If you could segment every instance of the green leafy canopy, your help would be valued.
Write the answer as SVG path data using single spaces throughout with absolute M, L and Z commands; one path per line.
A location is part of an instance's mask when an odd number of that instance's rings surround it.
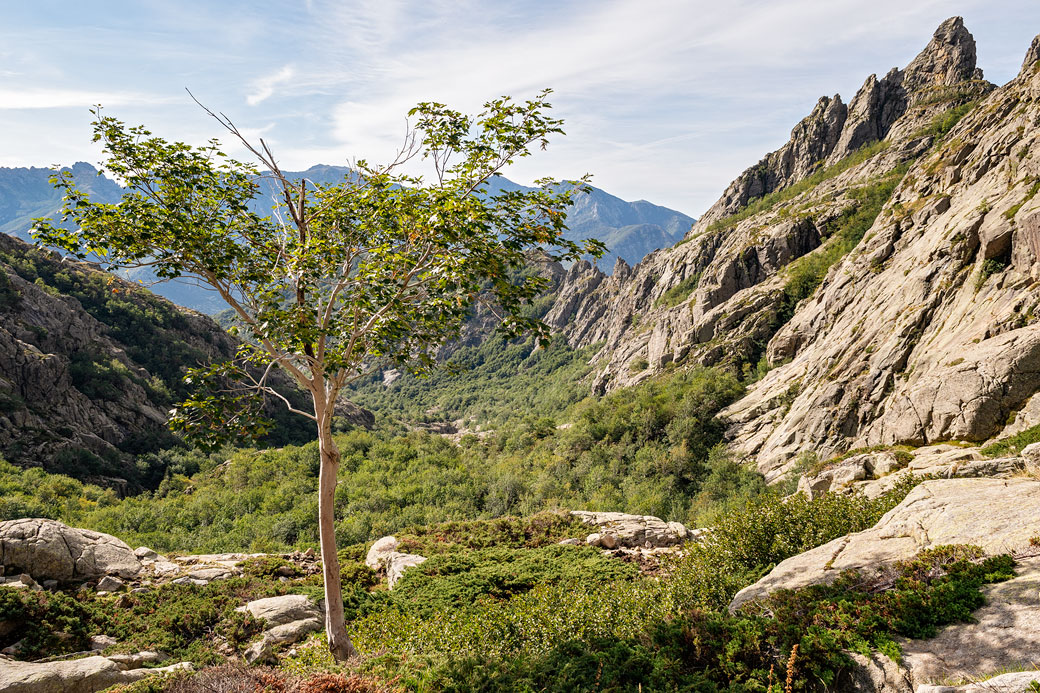
M 193 373 L 194 380 L 219 385 L 175 410 L 174 424 L 207 440 L 227 431 L 252 435 L 263 430 L 258 412 L 241 413 L 259 390 L 275 396 L 268 379 L 273 370 L 287 372 L 305 389 L 332 403 L 344 385 L 390 362 L 419 373 L 433 367 L 436 347 L 455 336 L 476 301 L 494 305 L 507 336 L 532 331 L 543 343 L 549 336 L 545 325 L 520 310 L 546 287 L 547 280 L 537 273 L 520 271 L 535 259 L 569 261 L 604 251 L 599 241 L 575 242 L 564 238 L 567 207 L 589 177 L 566 185 L 544 178 L 534 190 L 488 192 L 487 182 L 505 167 L 547 145 L 550 135 L 562 134 L 562 121 L 547 116 L 549 89 L 522 103 L 505 96 L 488 102 L 477 116 L 467 116 L 437 103 L 421 103 L 410 112 L 416 123 L 395 161 L 380 167 L 357 161 L 353 173 L 336 185 L 319 185 L 285 176 L 264 141 L 256 148 L 223 116 L 214 116 L 257 157 L 262 167 L 226 156 L 216 139 L 198 147 L 166 141 L 140 126 L 130 127 L 94 108 L 94 140 L 104 145 L 104 169 L 126 185 L 127 192 L 117 204 L 94 203 L 65 170 L 51 180 L 65 193 L 61 224 L 39 218 L 33 231 L 36 241 L 82 257 L 94 256 L 110 267 L 150 267 L 158 278 L 188 277 L 214 288 L 234 310 L 251 335 L 236 363 L 207 366 Z M 269 215 L 256 212 L 264 179 L 271 180 L 280 197 Z M 426 177 L 402 172 L 413 159 L 433 169 Z M 244 379 L 250 387 L 246 392 L 228 385 Z M 297 412 L 318 420 L 322 413 Z

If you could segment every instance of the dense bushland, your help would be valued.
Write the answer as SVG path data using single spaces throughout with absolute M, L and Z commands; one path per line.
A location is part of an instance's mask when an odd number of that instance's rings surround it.
M 342 546 L 379 536 L 441 522 L 531 514 L 556 508 L 630 511 L 701 525 L 723 508 L 738 505 L 764 489 L 762 479 L 715 450 L 723 431 L 714 415 L 742 392 L 742 385 L 729 373 L 701 367 L 598 398 L 588 397 L 551 418 L 551 410 L 523 411 L 488 437 L 465 436 L 458 444 L 446 437 L 387 424 L 378 431 L 351 430 L 338 436 L 343 458 L 337 500 L 337 533 Z M 0 483 L 17 490 L 0 507 L 6 517 L 41 514 L 114 534 L 129 542 L 165 551 L 278 550 L 316 545 L 317 446 L 309 444 L 266 450 L 229 450 L 217 455 L 188 450 L 169 450 L 140 458 L 143 463 L 170 470 L 155 492 L 118 500 L 93 486 L 0 467 Z

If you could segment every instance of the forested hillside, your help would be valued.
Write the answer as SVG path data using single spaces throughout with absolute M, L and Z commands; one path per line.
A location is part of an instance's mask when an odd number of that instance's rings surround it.
M 168 410 L 188 394 L 183 378 L 188 368 L 233 356 L 237 342 L 209 318 L 176 306 L 141 287 L 104 272 L 87 263 L 73 261 L 0 234 L 0 455 L 21 465 L 38 467 L 130 491 L 156 486 L 163 477 L 168 463 L 161 451 L 182 445 L 166 428 Z M 272 439 L 279 442 L 310 440 L 302 425 L 279 408 L 280 425 Z

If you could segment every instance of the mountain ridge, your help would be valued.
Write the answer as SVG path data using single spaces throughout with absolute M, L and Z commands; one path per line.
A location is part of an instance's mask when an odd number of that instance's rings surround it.
M 569 228 L 566 237 L 575 241 L 590 237 L 605 241 L 609 249 L 596 265 L 609 272 L 619 256 L 632 263 L 656 249 L 671 245 L 682 238 L 695 221 L 691 216 L 643 200 L 627 202 L 598 188 L 589 185 L 590 193 L 577 197 L 569 212 Z M 61 206 L 61 193 L 48 182 L 54 170 L 47 168 L 0 168 L 0 231 L 30 242 L 29 230 L 33 218 L 56 215 Z M 180 305 L 212 315 L 227 307 L 215 294 L 183 281 L 156 282 L 146 271 L 129 271 L 123 273 L 126 278 L 147 285 L 155 292 Z M 78 162 L 69 167 L 80 186 L 100 202 L 117 203 L 123 190 L 88 163 Z M 352 173 L 349 167 L 317 164 L 303 171 L 285 173 L 292 178 L 306 178 L 317 184 L 336 184 Z M 489 193 L 501 188 L 530 189 L 497 176 L 489 185 Z M 262 207 L 261 200 L 269 199 L 274 204 L 272 190 L 265 190 L 257 199 L 257 206 Z

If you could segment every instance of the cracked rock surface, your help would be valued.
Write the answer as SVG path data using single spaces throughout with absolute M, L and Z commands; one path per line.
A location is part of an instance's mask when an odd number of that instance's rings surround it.
M 738 592 L 730 606 L 732 611 L 744 603 L 778 589 L 793 589 L 834 580 L 842 571 L 850 569 L 868 569 L 910 558 L 925 549 L 946 544 L 971 544 L 980 546 L 988 555 L 1009 552 L 1028 545 L 1030 538 L 1040 534 L 1040 481 L 1021 478 L 1006 479 L 956 479 L 927 481 L 914 488 L 901 503 L 883 516 L 873 528 L 837 539 L 811 550 L 784 560 L 762 579 Z
M 0 522 L 0 563 L 7 572 L 24 572 L 39 581 L 52 579 L 61 582 L 88 580 L 110 575 L 125 578 L 135 577 L 141 571 L 141 564 L 128 545 L 113 536 L 88 530 L 72 528 L 54 520 L 34 518 Z

